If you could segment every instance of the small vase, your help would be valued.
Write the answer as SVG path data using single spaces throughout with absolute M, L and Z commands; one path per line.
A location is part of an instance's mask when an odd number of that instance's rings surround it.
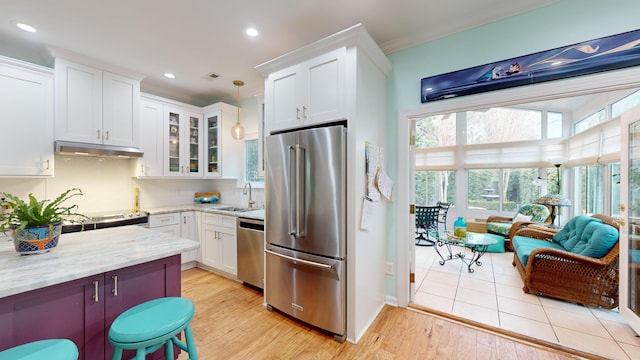
M 62 223 L 56 223 L 43 226 L 27 228 L 13 231 L 13 239 L 15 250 L 22 255 L 44 253 L 49 251 L 57 246 L 58 241 L 62 228 Z
M 462 217 L 458 217 L 456 221 L 454 223 L 454 235 L 460 237 L 465 238 L 467 234 L 467 225 L 463 218 Z

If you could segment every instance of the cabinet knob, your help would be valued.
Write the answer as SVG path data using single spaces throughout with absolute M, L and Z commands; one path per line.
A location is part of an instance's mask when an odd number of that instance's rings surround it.
M 302 116 L 303 118 L 307 118 L 308 109 L 307 106 L 303 106 Z
M 105 133 L 105 140 L 110 140 L 109 137 L 110 133 L 111 132 L 107 131 Z
M 300 108 L 298 107 L 296 107 L 296 117 L 299 121 L 301 119 L 300 112 Z
M 99 139 L 101 139 L 101 131 L 99 128 L 97 131 L 97 139 L 101 140 Z

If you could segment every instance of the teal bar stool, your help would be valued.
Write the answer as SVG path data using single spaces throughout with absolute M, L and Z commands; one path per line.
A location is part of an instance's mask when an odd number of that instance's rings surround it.
M 198 360 L 195 344 L 190 326 L 190 322 L 194 314 L 195 308 L 191 300 L 179 297 L 169 297 L 151 300 L 130 308 L 118 316 L 111 325 L 109 332 L 109 340 L 114 347 L 113 360 L 121 360 L 123 350 L 136 350 L 136 360 L 145 360 L 145 355 L 155 351 L 164 346 L 166 359 L 174 359 L 173 346 L 174 345 L 187 352 L 190 360 Z M 183 330 L 185 342 L 180 341 L 177 337 Z
M 65 339 L 47 339 L 24 344 L 0 352 L 0 360 L 40 360 L 44 359 L 51 360 L 77 360 L 79 355 L 78 349 L 72 341 Z

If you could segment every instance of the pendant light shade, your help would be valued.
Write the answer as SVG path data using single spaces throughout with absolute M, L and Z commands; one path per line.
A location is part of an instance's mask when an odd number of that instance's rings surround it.
M 239 93 L 240 87 L 244 85 L 244 81 L 236 80 L 232 83 L 237 87 L 237 121 L 235 125 L 231 128 L 231 134 L 234 139 L 239 140 L 243 139 L 244 137 L 244 128 L 241 124 L 240 121 L 240 102 Z

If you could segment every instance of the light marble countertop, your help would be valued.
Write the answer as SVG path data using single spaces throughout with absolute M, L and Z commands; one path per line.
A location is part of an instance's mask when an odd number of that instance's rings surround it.
M 81 278 L 168 257 L 199 248 L 199 242 L 132 225 L 82 232 L 62 234 L 57 247 L 46 253 L 30 255 L 20 255 L 14 250 L 13 242 L 3 239 L 0 243 L 0 298 Z
M 215 213 L 223 215 L 247 218 L 262 220 L 265 218 L 265 212 L 264 208 L 258 208 L 251 210 L 248 208 L 235 205 L 229 205 L 210 203 L 206 203 L 202 204 L 198 203 L 154 208 L 143 208 L 142 210 L 146 211 L 151 215 L 158 215 L 176 212 L 189 211 L 198 211 L 211 213 Z M 223 209 L 224 208 L 234 207 L 243 209 L 245 211 L 232 211 Z

